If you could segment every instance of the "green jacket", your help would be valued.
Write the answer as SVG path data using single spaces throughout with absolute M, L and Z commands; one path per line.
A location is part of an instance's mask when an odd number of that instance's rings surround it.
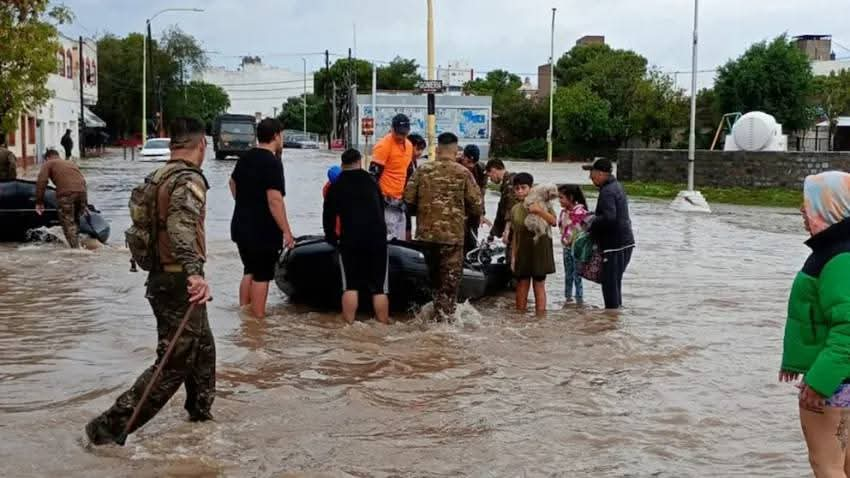
M 788 306 L 781 371 L 804 373 L 804 382 L 822 396 L 831 397 L 841 384 L 850 380 L 850 219 L 834 225 L 807 241 L 812 253 L 794 281 Z

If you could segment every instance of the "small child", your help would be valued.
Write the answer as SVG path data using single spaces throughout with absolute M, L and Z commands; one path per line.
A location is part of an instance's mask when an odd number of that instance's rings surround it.
M 331 186 L 337 182 L 340 177 L 342 173 L 342 169 L 339 165 L 335 165 L 330 167 L 327 171 L 327 176 L 328 180 L 325 184 L 322 189 L 322 195 L 323 199 L 325 199 Z M 341 234 L 341 223 L 340 218 L 337 218 L 335 230 L 336 234 L 339 235 Z
M 546 276 L 555 272 L 554 255 L 551 234 L 546 234 L 535 241 L 535 234 L 525 224 L 526 217 L 530 214 L 536 214 L 552 227 L 557 226 L 557 218 L 551 206 L 535 203 L 527 208 L 523 202 L 528 195 L 533 185 L 533 177 L 527 173 L 519 173 L 513 179 L 514 193 L 518 202 L 511 211 L 511 229 L 513 236 L 511 252 L 511 260 L 512 270 L 518 282 L 516 292 L 516 306 L 518 310 L 523 311 L 527 310 L 528 295 L 533 283 L 536 313 L 541 314 L 545 313 L 546 307 L 546 295 L 545 284 Z
M 575 286 L 575 301 L 579 304 L 583 304 L 583 289 L 582 280 L 578 272 L 577 263 L 573 249 L 573 244 L 580 233 L 586 230 L 589 215 L 586 200 L 580 187 L 576 185 L 563 185 L 558 188 L 560 203 L 562 207 L 558 222 L 561 233 L 561 241 L 563 248 L 563 257 L 565 273 L 565 298 L 567 303 L 573 302 L 573 286 Z

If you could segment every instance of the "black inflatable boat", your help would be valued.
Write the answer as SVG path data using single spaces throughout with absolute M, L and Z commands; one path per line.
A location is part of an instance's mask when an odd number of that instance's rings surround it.
M 50 186 L 45 193 L 45 211 L 43 215 L 38 215 L 35 210 L 35 182 L 23 180 L 0 182 L 0 241 L 25 241 L 29 231 L 43 227 L 50 227 L 59 225 L 55 190 Z M 110 234 L 110 225 L 93 206 L 88 205 L 88 213 L 79 219 L 79 232 L 95 239 L 106 244 Z
M 292 302 L 325 309 L 339 309 L 342 286 L 338 255 L 335 248 L 320 237 L 305 237 L 298 239 L 295 247 L 286 251 L 281 255 L 276 272 L 276 283 Z M 389 295 L 391 308 L 395 311 L 408 311 L 432 301 L 432 297 L 427 262 L 422 247 L 413 242 L 392 241 L 389 245 Z M 460 301 L 473 300 L 501 292 L 507 288 L 511 279 L 511 274 L 505 261 L 503 248 L 496 249 L 485 245 L 467 255 L 459 296 Z M 372 301 L 367 297 L 361 297 L 360 305 L 367 309 Z

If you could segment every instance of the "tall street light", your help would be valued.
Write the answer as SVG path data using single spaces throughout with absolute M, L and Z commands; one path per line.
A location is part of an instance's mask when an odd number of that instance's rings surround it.
M 306 58 L 302 58 L 303 64 L 303 130 L 305 141 L 307 138 L 307 62 Z
M 696 138 L 696 112 L 698 57 L 698 34 L 699 0 L 694 0 L 694 19 L 692 53 L 691 89 L 690 108 L 690 125 L 688 159 L 688 183 L 686 191 L 681 191 L 670 207 L 674 209 L 685 212 L 710 212 L 710 207 L 702 194 L 694 189 L 694 185 Z
M 553 160 L 553 106 L 555 86 L 554 65 L 554 40 L 555 20 L 556 8 L 552 8 L 551 42 L 550 51 L 550 57 L 549 106 L 549 127 L 547 131 L 547 160 L 550 164 Z
M 142 88 L 142 142 L 146 141 L 147 137 L 147 79 L 148 43 L 151 42 L 151 22 L 158 16 L 167 12 L 203 12 L 203 9 L 195 8 L 168 8 L 159 11 L 146 20 L 146 31 L 143 37 L 143 55 Z M 152 70 L 152 57 L 151 59 L 151 71 Z
M 435 80 L 435 62 L 434 39 L 434 29 L 433 0 L 427 0 L 427 79 L 431 81 Z M 429 158 L 433 159 L 436 158 L 436 127 L 435 104 L 435 95 L 429 92 L 428 97 L 427 134 L 428 138 Z

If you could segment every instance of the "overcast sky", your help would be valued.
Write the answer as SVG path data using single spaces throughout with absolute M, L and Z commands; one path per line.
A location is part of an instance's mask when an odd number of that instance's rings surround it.
M 161 9 L 177 7 L 204 8 L 204 13 L 165 12 L 152 23 L 154 36 L 173 23 L 200 40 L 206 49 L 222 53 L 209 55 L 213 65 L 236 66 L 240 55 L 261 55 L 265 63 L 301 70 L 301 56 L 286 55 L 325 51 L 344 55 L 354 43 L 354 27 L 356 23 L 357 57 L 388 61 L 397 55 L 415 59 L 423 66 L 426 60 L 426 0 L 145 0 L 63 0 L 78 18 L 76 23 L 63 29 L 69 34 L 98 35 L 108 32 L 120 35 L 143 31 L 145 19 Z M 664 71 L 690 71 L 691 56 L 690 43 L 693 23 L 693 0 L 435 0 L 436 64 L 465 59 L 477 72 L 501 68 L 527 76 L 537 72 L 537 66 L 548 61 L 552 7 L 556 7 L 555 58 L 573 46 L 577 38 L 589 34 L 603 34 L 612 47 L 634 49 Z M 850 31 L 845 0 L 701 0 L 699 69 L 712 69 L 743 52 L 752 43 L 783 34 L 831 34 L 836 42 L 850 48 Z M 323 56 L 308 56 L 309 69 L 323 67 Z M 834 45 L 838 57 L 850 57 L 850 51 Z M 713 74 L 701 74 L 700 84 L 709 83 Z M 678 84 L 687 86 L 686 75 L 678 75 Z

